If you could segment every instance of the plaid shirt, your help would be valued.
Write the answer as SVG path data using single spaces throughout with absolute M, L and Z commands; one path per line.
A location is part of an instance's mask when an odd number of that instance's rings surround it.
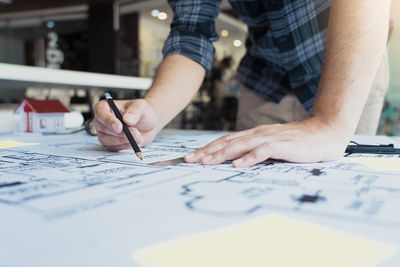
M 231 5 L 248 26 L 248 36 L 246 42 L 247 51 L 238 68 L 238 78 L 241 83 L 263 98 L 277 103 L 290 92 L 295 93 L 305 109 L 310 112 L 317 91 L 323 64 L 326 41 L 326 35 L 330 6 L 330 0 L 230 0 Z M 220 0 L 168 0 L 170 5 L 174 12 L 174 16 L 169 36 L 164 45 L 163 50 L 164 57 L 173 54 L 180 54 L 188 57 L 199 63 L 207 70 L 211 69 L 215 51 L 211 42 L 218 40 L 214 23 L 219 11 Z

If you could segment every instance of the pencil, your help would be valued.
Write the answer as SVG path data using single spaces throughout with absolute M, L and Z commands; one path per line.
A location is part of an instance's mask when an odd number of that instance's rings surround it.
M 118 119 L 122 124 L 123 126 L 123 130 L 129 141 L 138 158 L 139 158 L 142 160 L 143 160 L 142 155 L 142 153 L 139 147 L 133 137 L 128 127 L 123 120 L 121 115 L 110 94 L 111 93 L 105 93 L 105 97 L 109 105 L 113 111 L 113 112 Z

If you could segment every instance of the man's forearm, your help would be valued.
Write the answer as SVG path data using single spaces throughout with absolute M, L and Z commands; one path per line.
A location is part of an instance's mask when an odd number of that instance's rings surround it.
M 332 0 L 331 12 L 329 21 L 326 52 L 324 65 L 318 92 L 311 115 L 312 116 L 337 129 L 338 134 L 342 135 L 343 139 L 349 138 L 354 132 L 377 70 L 382 59 L 388 34 L 388 29 L 390 6 L 390 0 L 376 1 L 362 1 Z
M 184 56 L 178 55 L 170 55 L 164 59 L 159 68 L 152 87 L 144 98 L 152 105 L 160 119 L 160 128 L 164 127 L 167 123 L 181 111 L 191 100 L 201 85 L 205 75 L 205 70 L 201 65 L 190 59 Z

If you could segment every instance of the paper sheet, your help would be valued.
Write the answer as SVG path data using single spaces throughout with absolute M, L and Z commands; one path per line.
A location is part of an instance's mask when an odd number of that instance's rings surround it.
M 400 171 L 400 157 L 384 158 L 386 157 L 375 157 L 377 158 L 371 157 L 347 157 L 346 160 L 354 162 L 363 164 L 376 170 L 387 171 Z
M 194 131 L 185 131 L 159 137 L 150 145 L 143 149 L 144 162 L 139 161 L 132 150 L 115 153 L 105 151 L 96 138 L 83 134 L 56 136 L 26 135 L 2 137 L 0 141 L 8 145 L 10 140 L 24 144 L 41 143 L 36 145 L 7 147 L 0 150 L 0 266 L 39 266 L 43 267 L 96 266 L 141 266 L 131 257 L 134 251 L 162 242 L 226 227 L 272 212 L 278 212 L 293 217 L 303 217 L 307 221 L 333 229 L 389 244 L 400 244 L 400 186 L 399 171 L 381 171 L 346 159 L 333 162 L 311 164 L 267 163 L 244 169 L 235 169 L 229 163 L 212 166 L 180 163 L 175 165 L 154 166 L 150 163 L 178 158 L 226 133 Z M 400 252 L 380 263 L 380 267 L 400 266 Z M 322 236 L 330 236 L 327 231 L 322 231 Z M 304 246 L 313 246 L 306 239 Z M 293 224 L 288 223 L 289 229 L 296 228 Z M 313 232 L 309 228 L 300 227 L 305 231 Z M 250 248 L 258 249 L 247 242 Z
M 355 267 L 372 266 L 392 254 L 395 250 L 394 246 L 388 245 L 349 234 L 307 223 L 277 214 L 272 214 L 245 223 L 168 242 L 144 249 L 135 253 L 134 257 L 144 266 L 163 267 L 201 267 L 206 266 L 210 267 L 225 266 L 236 267 L 248 266 L 257 267 L 272 266 L 276 267 L 281 266 L 334 267 Z

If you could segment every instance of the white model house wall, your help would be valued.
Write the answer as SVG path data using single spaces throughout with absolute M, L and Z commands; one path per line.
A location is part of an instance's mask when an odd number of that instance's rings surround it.
M 63 132 L 65 129 L 64 118 L 64 113 L 33 113 L 32 116 L 32 128 L 33 132 L 37 133 L 48 132 L 57 132 L 55 133 Z

